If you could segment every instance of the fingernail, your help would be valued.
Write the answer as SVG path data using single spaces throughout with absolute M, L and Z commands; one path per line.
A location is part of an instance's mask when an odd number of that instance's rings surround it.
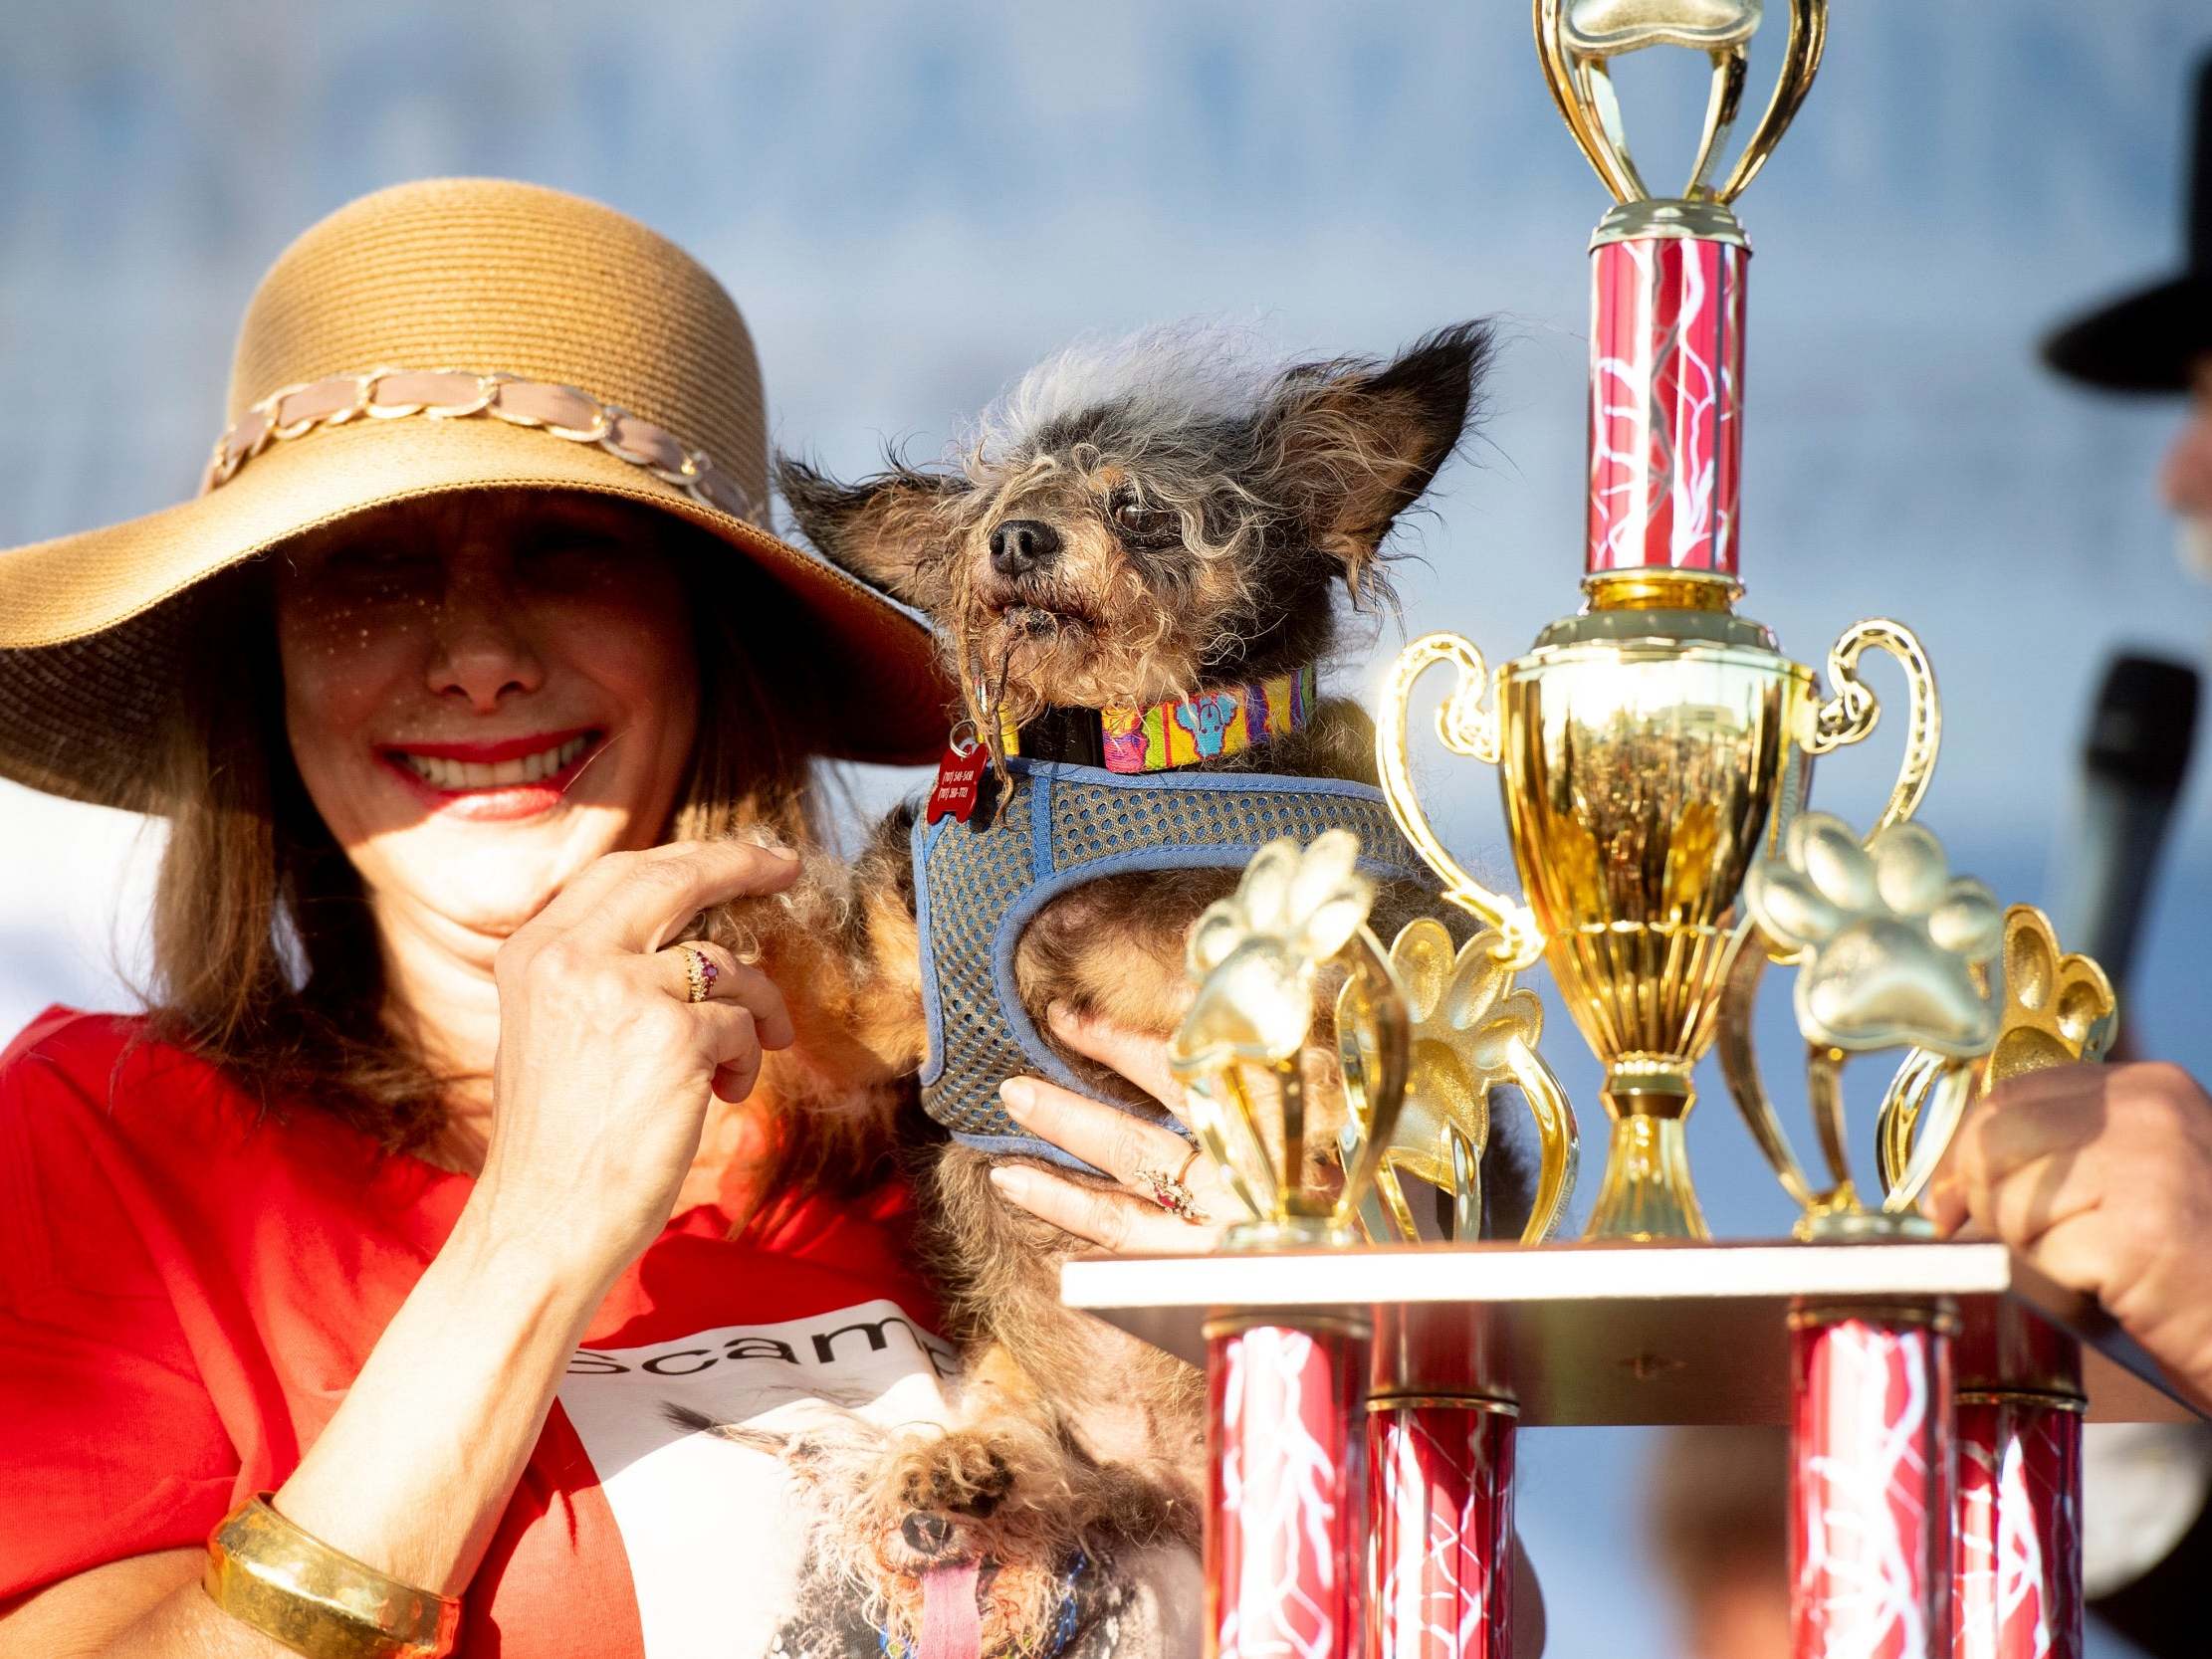
M 1947 1183 L 1929 1189 L 1923 1196 L 1920 1206 L 1923 1215 L 1931 1223 L 1939 1237 L 1947 1237 L 1956 1231 L 1962 1220 L 1964 1207 L 1953 1185 Z
M 1053 1001 L 1047 1005 L 1046 1014 L 1048 1023 L 1056 1029 L 1066 1030 L 1079 1024 L 1077 1016 L 1069 1005 L 1060 1001 Z
M 999 1095 L 1009 1116 L 1019 1121 L 1034 1103 L 1036 1098 L 1034 1082 L 1026 1077 L 1013 1077 L 1002 1082 L 999 1088 Z
M 772 844 L 764 845 L 764 850 L 782 861 L 789 862 L 795 861 L 800 855 L 794 848 Z
M 1018 1165 L 1002 1164 L 992 1169 L 990 1176 L 993 1185 L 1005 1197 L 1018 1201 L 1029 1188 L 1029 1172 Z

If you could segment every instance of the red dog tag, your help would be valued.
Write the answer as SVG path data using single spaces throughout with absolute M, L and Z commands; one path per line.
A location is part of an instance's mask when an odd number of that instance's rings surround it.
M 925 810 L 925 821 L 930 824 L 950 815 L 965 823 L 970 822 L 978 806 L 990 762 L 990 752 L 984 743 L 971 741 L 965 752 L 956 742 L 948 746 L 939 764 L 936 780 Z

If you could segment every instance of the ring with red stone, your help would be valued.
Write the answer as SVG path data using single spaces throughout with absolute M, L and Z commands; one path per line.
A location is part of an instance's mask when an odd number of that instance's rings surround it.
M 695 1004 L 707 1000 L 719 975 L 718 966 L 703 948 L 691 941 L 683 941 L 673 947 L 683 955 L 687 984 L 687 1002 Z
M 1143 1167 L 1133 1172 L 1132 1183 L 1161 1208 L 1189 1224 L 1206 1226 L 1210 1218 L 1197 1203 L 1195 1195 L 1179 1176 L 1157 1168 Z M 1198 1156 L 1195 1149 L 1191 1158 L 1186 1160 L 1183 1169 L 1186 1173 Z

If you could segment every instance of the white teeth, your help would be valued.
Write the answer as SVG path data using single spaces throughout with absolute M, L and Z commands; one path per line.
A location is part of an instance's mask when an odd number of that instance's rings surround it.
M 435 756 L 401 753 L 398 758 L 420 777 L 438 789 L 452 791 L 510 786 L 552 778 L 566 769 L 590 745 L 588 735 L 575 737 L 553 747 L 526 756 L 494 763 L 466 762 Z

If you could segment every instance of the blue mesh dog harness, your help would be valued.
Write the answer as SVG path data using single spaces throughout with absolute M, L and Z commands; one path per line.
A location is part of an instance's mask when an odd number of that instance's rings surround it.
M 1180 869 L 1239 870 L 1265 843 L 1288 836 L 1304 843 L 1332 827 L 1350 830 L 1361 840 L 1361 870 L 1382 880 L 1422 881 L 1427 872 L 1397 830 L 1379 790 L 1346 780 L 1241 772 L 1173 771 L 1127 775 L 1091 766 L 1007 758 L 1010 783 L 990 824 L 981 829 L 953 818 L 917 819 L 911 835 L 929 1051 L 921 1076 L 923 1107 L 962 1143 L 1000 1153 L 1027 1153 L 1082 1172 L 1091 1165 L 1021 1131 L 999 1105 L 998 1084 L 1031 1071 L 1090 1097 L 1071 1070 L 1044 1043 L 1015 993 L 1014 958 L 1023 930 L 1046 904 L 1075 887 L 1113 874 Z

